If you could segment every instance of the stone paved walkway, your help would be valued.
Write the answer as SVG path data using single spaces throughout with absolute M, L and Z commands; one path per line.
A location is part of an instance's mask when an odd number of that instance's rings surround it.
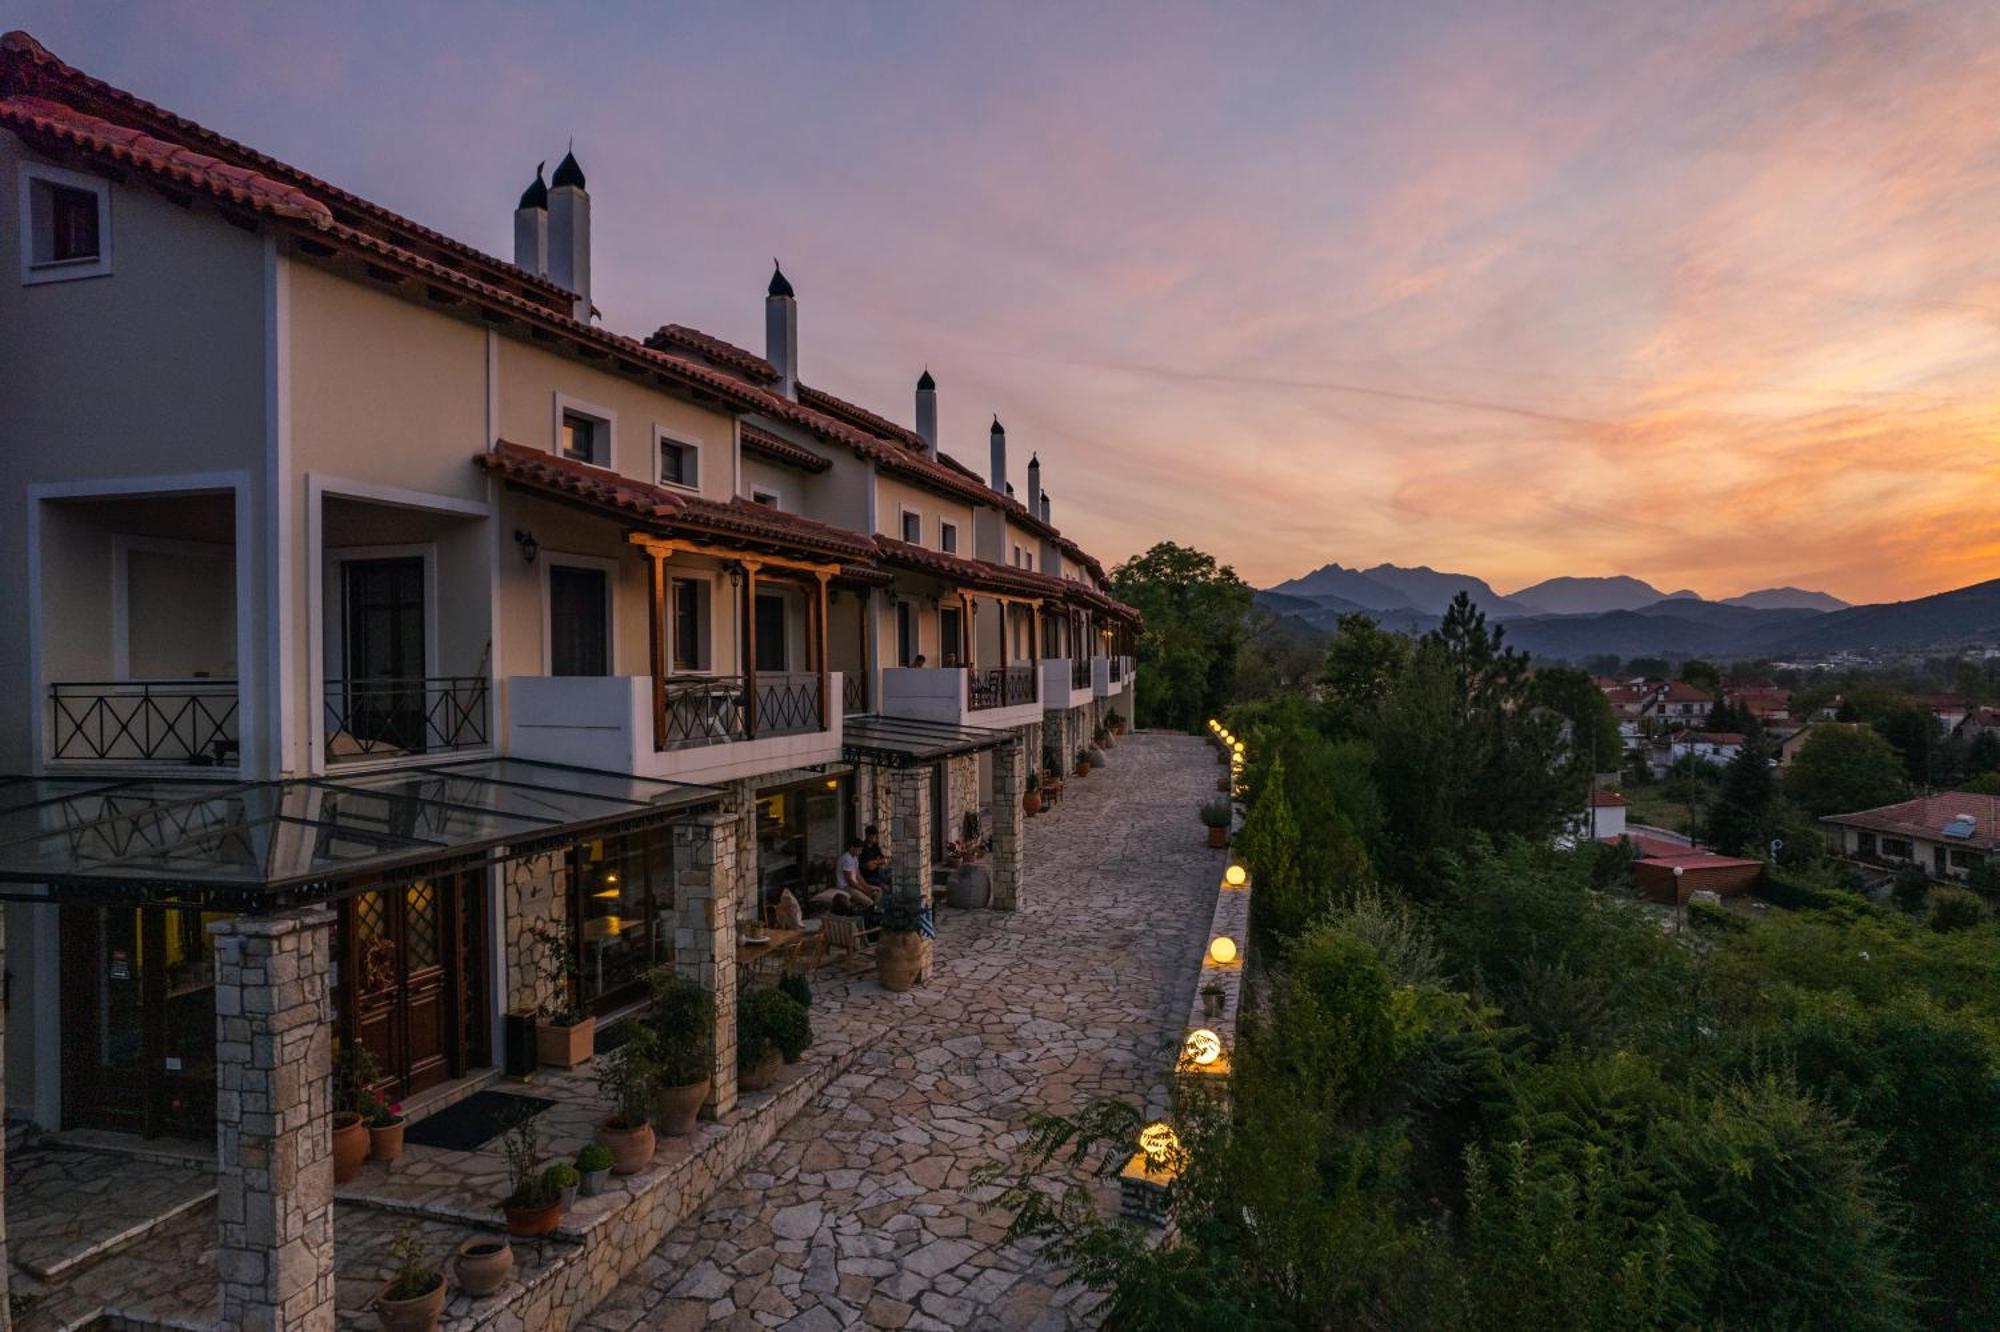
M 1190 1003 L 1225 852 L 1207 850 L 1196 810 L 1213 792 L 1215 763 L 1199 739 L 1150 734 L 1120 741 L 1107 770 L 1069 783 L 1062 805 L 1026 823 L 1024 908 L 1017 913 L 957 912 L 942 918 L 934 980 L 900 997 L 858 981 L 841 1008 L 874 990 L 866 1012 L 889 1028 L 884 1038 L 593 1312 L 585 1326 L 597 1332 L 711 1326 L 821 1332 L 849 1326 L 927 1329 L 1055 1329 L 1092 1324 L 1089 1294 L 1061 1288 L 1061 1276 L 1025 1249 L 1000 1243 L 1007 1219 L 967 1187 L 975 1166 L 1011 1152 L 1030 1110 L 1068 1111 L 1099 1094 L 1163 1100 L 1162 1080 Z

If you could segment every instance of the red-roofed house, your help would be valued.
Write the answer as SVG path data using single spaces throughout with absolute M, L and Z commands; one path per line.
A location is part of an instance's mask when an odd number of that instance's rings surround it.
M 1893 868 L 1914 863 L 1938 880 L 1961 880 L 2000 851 L 2000 797 L 1956 791 L 1931 795 L 1868 810 L 1830 816 L 1821 821 L 1838 831 L 1844 856 L 1864 865 Z

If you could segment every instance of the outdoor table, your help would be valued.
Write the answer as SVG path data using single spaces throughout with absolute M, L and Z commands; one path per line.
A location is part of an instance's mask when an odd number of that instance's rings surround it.
M 767 943 L 755 943 L 739 942 L 737 950 L 737 964 L 739 969 L 753 973 L 767 959 L 775 955 L 787 955 L 797 947 L 803 936 L 803 930 L 768 927 L 763 932 L 769 936 Z

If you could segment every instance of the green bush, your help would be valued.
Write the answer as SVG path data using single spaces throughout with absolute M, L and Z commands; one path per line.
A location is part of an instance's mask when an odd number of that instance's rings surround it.
M 1978 895 L 1964 888 L 1945 886 L 1934 889 L 1930 896 L 1929 926 L 1938 933 L 1947 933 L 1976 926 L 1984 919 L 1984 907 Z
M 812 1043 L 812 1028 L 806 1007 L 791 996 L 775 989 L 752 991 L 743 997 L 738 1020 L 739 1043 L 746 1040 L 767 1042 L 778 1050 L 788 1062 L 796 1060 Z
M 798 972 L 785 972 L 776 983 L 779 991 L 790 996 L 803 1007 L 809 1008 L 812 1001 L 811 986 L 806 976 Z
M 609 1148 L 601 1144 L 593 1142 L 584 1146 L 579 1152 L 576 1163 L 576 1168 L 579 1172 L 587 1173 L 611 1168 L 615 1160 Z
M 1230 827 L 1234 816 L 1233 806 L 1226 797 L 1217 797 L 1206 802 L 1200 807 L 1199 814 L 1200 821 L 1205 827 L 1226 829 Z
M 652 999 L 647 1021 L 656 1039 L 654 1055 L 660 1068 L 661 1086 L 676 1087 L 698 1083 L 709 1076 L 715 1019 L 714 997 L 698 985 L 669 971 L 654 972 Z

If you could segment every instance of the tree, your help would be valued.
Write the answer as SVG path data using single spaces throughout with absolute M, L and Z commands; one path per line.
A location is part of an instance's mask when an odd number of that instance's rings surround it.
M 1835 725 L 1817 727 L 1808 735 L 1785 779 L 1786 792 L 1814 818 L 1872 808 L 1895 802 L 1906 795 L 1903 765 L 1895 750 L 1874 730 L 1859 726 Z
M 1691 658 L 1683 662 L 1678 677 L 1683 682 L 1701 689 L 1711 694 L 1719 695 L 1721 691 L 1721 673 L 1718 667 L 1712 663 L 1701 659 Z
M 1211 555 L 1164 541 L 1112 570 L 1112 587 L 1117 597 L 1138 609 L 1145 619 L 1138 652 L 1145 669 L 1139 671 L 1139 723 L 1195 731 L 1230 699 L 1253 600 L 1252 590 L 1229 566 L 1219 565 Z
M 1772 806 L 1778 795 L 1767 749 L 1758 737 L 1748 738 L 1728 766 L 1707 821 L 1708 839 L 1713 848 L 1731 856 L 1761 850 Z
M 1409 662 L 1411 643 L 1406 636 L 1380 627 L 1369 616 L 1356 612 L 1341 615 L 1337 623 L 1335 636 L 1327 648 L 1321 681 L 1326 700 L 1360 709 L 1372 708 L 1385 698 Z
M 1530 689 L 1531 701 L 1561 716 L 1570 727 L 1572 752 L 1584 760 L 1584 765 L 1590 773 L 1615 772 L 1621 765 L 1624 749 L 1617 718 L 1608 699 L 1590 675 L 1574 668 L 1554 667 L 1537 670 Z

